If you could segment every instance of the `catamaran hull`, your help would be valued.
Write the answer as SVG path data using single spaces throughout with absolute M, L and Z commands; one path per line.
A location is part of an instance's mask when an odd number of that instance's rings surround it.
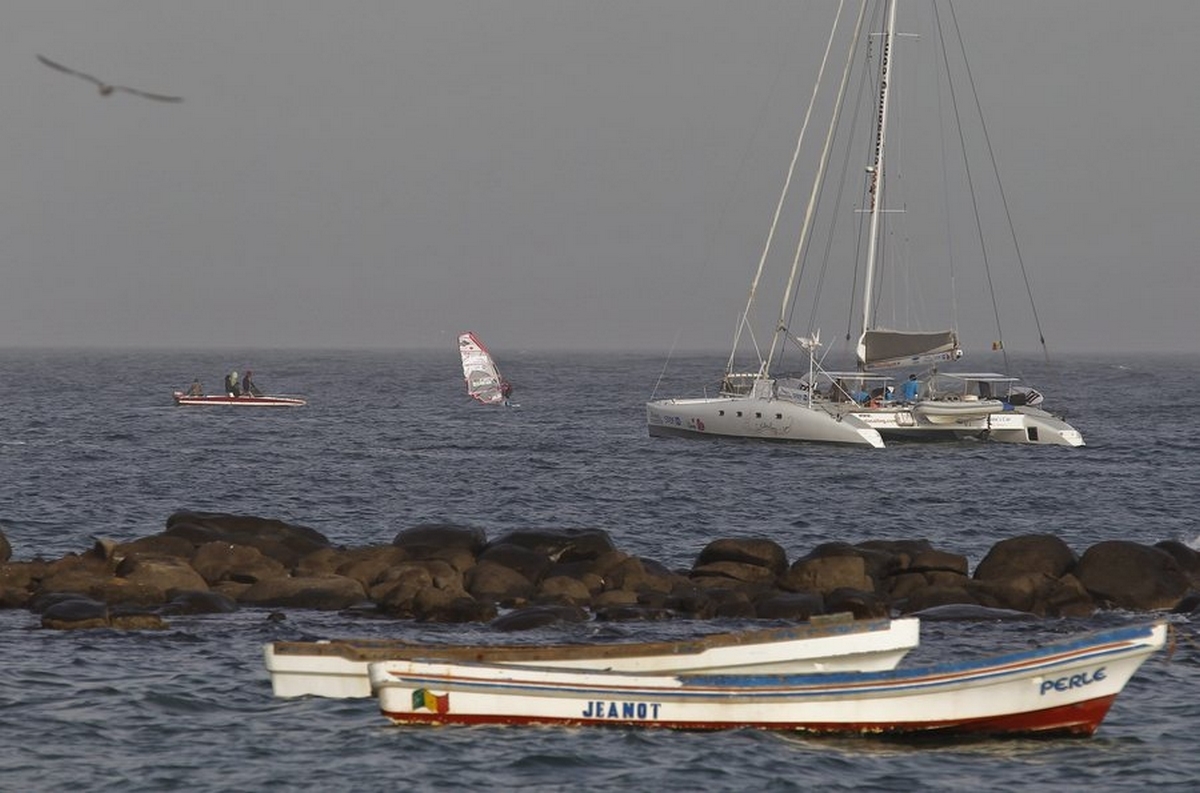
M 872 427 L 887 441 L 954 441 L 973 439 L 1004 443 L 1077 447 L 1085 445 L 1081 433 L 1069 424 L 1038 408 L 1020 407 L 998 412 L 982 413 L 965 410 L 955 413 L 944 411 L 930 413 L 907 407 L 884 407 L 875 409 L 854 409 L 851 414 L 868 426 Z
M 903 734 L 1090 735 L 1096 730 L 1117 695 L 1145 660 L 1165 643 L 1166 623 L 1115 629 L 1048 646 L 977 661 L 944 664 L 919 670 L 818 675 L 722 675 L 652 676 L 444 662 L 399 661 L 370 664 L 370 673 L 384 716 L 399 724 L 540 724 L 708 730 L 742 728 L 827 733 Z
M 687 640 L 589 645 L 424 645 L 388 640 L 337 640 L 321 642 L 280 641 L 264 645 L 264 661 L 271 678 L 273 692 L 277 697 L 315 696 L 331 698 L 365 698 L 372 695 L 367 666 L 373 662 L 403 659 L 444 659 L 578 669 L 598 669 L 645 674 L 692 673 L 805 673 L 884 670 L 894 668 L 919 641 L 919 620 L 915 618 L 892 620 L 853 620 L 847 615 L 830 616 L 797 626 L 702 636 Z
M 721 397 L 659 400 L 647 403 L 647 425 L 650 436 L 715 437 L 732 437 L 749 439 L 857 445 L 881 448 L 884 441 L 877 431 L 852 415 L 835 416 L 828 412 L 785 400 L 754 397 Z

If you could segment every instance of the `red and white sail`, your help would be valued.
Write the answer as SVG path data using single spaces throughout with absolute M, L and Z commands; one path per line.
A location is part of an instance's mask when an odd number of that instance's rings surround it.
M 499 404 L 505 401 L 511 388 L 501 374 L 492 357 L 478 337 L 473 332 L 467 332 L 460 335 L 458 340 L 463 372 L 468 394 L 483 404 Z

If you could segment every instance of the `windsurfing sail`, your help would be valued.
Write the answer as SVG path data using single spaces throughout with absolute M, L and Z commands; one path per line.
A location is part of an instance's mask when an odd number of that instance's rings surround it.
M 505 402 L 511 390 L 511 386 L 500 373 L 492 357 L 483 344 L 473 332 L 467 332 L 460 335 L 458 340 L 462 366 L 468 394 L 479 402 L 487 404 L 499 404 Z

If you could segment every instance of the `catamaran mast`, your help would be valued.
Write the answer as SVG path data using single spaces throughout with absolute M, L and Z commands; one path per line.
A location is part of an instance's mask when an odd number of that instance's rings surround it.
M 870 222 L 867 259 L 863 297 L 863 333 L 860 337 L 858 355 L 860 362 L 865 360 L 864 335 L 874 325 L 873 308 L 873 285 L 877 263 L 879 240 L 879 226 L 881 217 L 884 186 L 884 173 L 885 145 L 887 126 L 896 11 L 896 1 L 890 0 L 887 8 L 885 29 L 881 47 L 879 102 L 874 160 L 868 171 L 870 175 L 870 185 L 868 189 Z

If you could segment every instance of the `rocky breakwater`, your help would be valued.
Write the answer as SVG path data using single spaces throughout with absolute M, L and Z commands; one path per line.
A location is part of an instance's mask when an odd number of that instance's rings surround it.
M 620 551 L 605 531 L 596 529 L 535 529 L 512 531 L 490 540 L 481 528 L 431 523 L 404 529 L 386 546 L 338 547 L 316 530 L 265 518 L 214 513 L 181 512 L 170 516 L 163 532 L 128 542 L 98 540 L 92 549 L 53 560 L 13 561 L 8 540 L 0 532 L 0 607 L 31 609 L 46 628 L 161 628 L 172 615 L 232 611 L 239 608 L 344 610 L 356 614 L 442 622 L 492 622 L 498 629 L 517 630 L 558 621 L 735 618 L 801 621 L 820 614 L 849 611 L 860 618 L 917 613 L 944 606 L 1004 610 L 1042 617 L 1087 616 L 1099 609 L 1191 611 L 1200 589 L 1200 553 L 1171 540 L 1152 546 L 1121 540 L 1102 541 L 1078 553 L 1052 534 L 1020 536 L 996 542 L 971 573 L 968 558 L 917 539 L 825 543 L 792 561 L 778 542 L 765 538 L 720 538 L 704 545 L 690 568 L 673 570 L 656 561 Z

